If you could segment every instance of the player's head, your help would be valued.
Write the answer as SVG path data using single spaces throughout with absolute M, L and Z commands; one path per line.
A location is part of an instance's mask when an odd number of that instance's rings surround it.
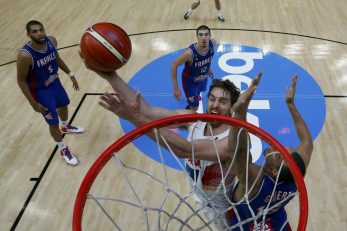
M 41 22 L 34 20 L 30 20 L 32 21 L 27 22 L 26 27 L 28 38 L 29 36 L 31 40 L 37 43 L 41 43 L 40 44 L 44 43 L 46 35 L 45 32 L 45 30 Z
M 203 47 L 207 47 L 211 36 L 209 27 L 208 27 L 205 25 L 201 25 L 196 29 L 196 33 L 198 41 L 198 44 Z
M 264 170 L 265 172 L 275 179 L 278 175 L 279 181 L 278 179 L 279 182 L 292 183 L 294 182 L 294 179 L 286 163 L 284 161 L 281 170 L 280 169 L 283 160 L 279 152 L 275 151 L 271 148 L 268 148 L 264 150 L 264 154 L 266 161 L 265 160 Z M 301 173 L 303 177 L 306 173 L 306 169 L 305 164 L 300 155 L 291 148 L 290 147 L 286 147 L 286 148 L 297 165 Z
M 239 97 L 240 93 L 240 89 L 235 86 L 230 80 L 214 79 L 212 83 L 208 92 L 208 100 L 206 109 L 206 113 L 211 114 L 225 115 L 226 116 L 230 115 L 230 111 L 232 107 Z

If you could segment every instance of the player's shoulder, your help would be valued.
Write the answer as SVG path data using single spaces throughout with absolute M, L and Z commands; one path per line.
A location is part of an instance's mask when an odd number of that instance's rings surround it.
M 191 46 L 187 47 L 184 51 L 184 53 L 191 54 L 195 51 L 192 50 L 194 50 L 194 46 Z
M 193 50 L 189 48 L 186 48 L 183 53 L 182 55 L 185 59 L 186 60 L 191 60 L 191 59 L 193 55 Z
M 26 60 L 30 60 L 28 59 L 32 60 L 31 59 L 30 51 L 27 50 L 22 48 L 22 49 L 19 50 L 17 55 L 17 59 Z
M 57 39 L 53 36 L 47 36 L 48 39 L 56 46 L 57 46 Z
M 210 39 L 214 47 L 217 43 L 217 41 L 216 40 L 211 38 L 212 39 Z

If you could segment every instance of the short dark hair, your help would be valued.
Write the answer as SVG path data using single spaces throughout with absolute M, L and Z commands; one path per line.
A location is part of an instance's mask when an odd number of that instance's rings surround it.
M 240 89 L 235 86 L 230 80 L 226 79 L 225 80 L 219 79 L 215 79 L 213 80 L 208 92 L 208 98 L 210 95 L 212 90 L 217 87 L 222 89 L 230 93 L 230 101 L 232 105 L 237 101 L 240 95 Z
M 27 22 L 26 27 L 26 31 L 29 33 L 31 30 L 31 26 L 36 25 L 41 25 L 42 27 L 43 28 L 44 28 L 42 23 L 38 21 L 34 20 L 29 20 L 31 21 Z
M 211 36 L 210 28 L 209 27 L 205 25 L 203 25 L 199 26 L 196 30 L 196 34 L 198 37 L 198 31 L 201 30 L 208 30 L 208 31 Z
M 289 166 L 282 166 L 282 168 L 279 177 L 279 182 L 292 183 L 294 183 L 294 179 L 288 167 Z M 305 164 L 303 160 L 300 155 L 296 152 L 292 152 L 291 156 L 297 165 L 300 170 L 302 176 L 305 176 L 306 170 Z

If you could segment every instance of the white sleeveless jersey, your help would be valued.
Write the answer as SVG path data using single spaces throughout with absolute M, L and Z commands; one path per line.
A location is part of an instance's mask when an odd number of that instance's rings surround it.
M 221 183 L 222 176 L 221 171 L 221 167 L 218 161 L 192 160 L 195 158 L 188 158 L 184 160 L 188 166 L 192 169 L 197 170 L 196 183 L 191 178 L 190 182 L 192 187 L 197 186 L 203 190 L 195 190 L 195 191 L 199 197 L 199 199 L 204 201 L 207 198 L 212 198 L 211 203 L 216 207 L 220 209 L 226 209 L 230 204 L 228 198 L 230 198 L 232 191 L 233 183 L 235 178 L 235 174 L 230 170 L 226 178 L 225 174 L 226 176 L 228 170 L 227 166 L 222 169 L 225 181 L 225 190 Z M 211 145 L 213 145 L 212 140 L 220 140 L 228 137 L 229 129 L 219 134 L 212 136 L 205 136 L 204 133 L 205 129 L 211 129 L 205 126 L 208 124 L 205 122 L 198 121 L 189 127 L 188 130 L 189 133 L 187 139 L 189 141 L 201 139 L 211 139 Z

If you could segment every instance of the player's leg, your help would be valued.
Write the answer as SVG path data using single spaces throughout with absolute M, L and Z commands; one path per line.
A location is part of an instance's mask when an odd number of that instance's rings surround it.
M 59 147 L 60 153 L 62 157 L 68 164 L 73 165 L 77 165 L 79 161 L 78 160 L 70 151 L 63 141 L 61 133 L 59 127 L 59 121 L 58 114 L 56 108 L 56 104 L 55 100 L 54 93 L 51 88 L 48 88 L 48 89 L 37 91 L 36 96 L 37 94 L 37 96 L 36 100 L 47 109 L 47 114 L 43 115 L 49 127 L 50 134 Z
M 186 109 L 190 109 L 196 111 L 198 110 L 199 102 L 199 95 L 189 95 L 191 96 L 187 96 L 187 100 L 188 106 L 187 104 Z
M 214 0 L 215 2 L 215 6 L 217 10 L 217 17 L 220 22 L 224 22 L 225 20 L 221 12 L 221 5 L 219 0 Z
M 186 107 L 186 109 L 190 109 L 196 111 L 198 110 L 199 102 L 199 96 L 200 90 L 199 92 L 198 84 L 194 82 L 185 80 L 182 77 L 182 84 L 186 99 L 188 104 Z
M 184 17 L 185 21 L 186 20 L 192 15 L 192 11 L 197 8 L 200 4 L 200 0 L 195 0 L 192 4 L 191 6 L 185 14 Z
M 58 114 L 62 124 L 60 129 L 62 133 L 82 133 L 86 130 L 84 128 L 77 126 L 73 126 L 69 124 L 68 123 L 68 106 L 67 106 L 70 102 L 69 98 L 65 90 L 59 81 L 59 82 L 55 84 L 54 89 L 55 87 L 55 99 L 56 105 L 58 112 Z
M 62 139 L 61 133 L 59 128 L 59 124 L 54 124 L 56 125 L 49 125 L 49 130 L 51 135 L 55 141 L 56 141 L 60 151 L 61 156 L 66 162 L 67 163 L 73 166 L 77 165 L 79 162 L 77 158 L 71 153 L 68 147 L 69 146 L 66 146 Z M 56 119 L 58 123 L 58 117 L 56 114 Z
M 60 129 L 62 133 L 82 133 L 86 130 L 84 128 L 77 126 L 68 124 L 68 106 L 65 106 L 57 108 L 60 120 L 61 120 L 61 127 Z

